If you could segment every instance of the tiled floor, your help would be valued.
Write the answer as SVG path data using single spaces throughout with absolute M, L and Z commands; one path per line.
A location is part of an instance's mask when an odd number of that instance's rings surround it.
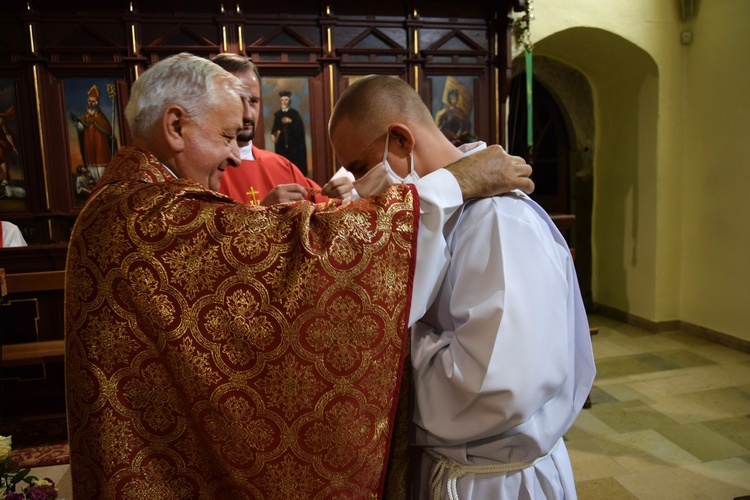
M 653 333 L 600 316 L 592 316 L 589 321 L 600 328 L 593 341 L 598 373 L 592 396 L 593 408 L 584 411 L 565 438 L 576 475 L 579 499 L 584 500 L 617 500 L 621 499 L 662 500 L 695 499 L 728 500 L 750 494 L 750 355 L 680 332 Z M 71 500 L 69 467 L 65 465 L 33 470 L 37 475 L 60 481 L 60 498 Z
M 600 316 L 591 316 L 590 323 L 600 328 L 593 340 L 598 372 L 592 396 L 593 407 L 584 411 L 565 438 L 576 476 L 579 498 L 583 500 L 618 499 L 704 499 L 727 500 L 750 494 L 750 355 L 679 331 L 653 333 Z

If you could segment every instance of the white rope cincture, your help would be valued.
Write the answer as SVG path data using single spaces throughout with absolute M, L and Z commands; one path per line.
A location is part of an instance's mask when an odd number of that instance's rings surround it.
M 530 462 L 501 463 L 485 465 L 476 465 L 464 464 L 427 452 L 436 463 L 431 472 L 429 482 L 432 500 L 441 500 L 443 478 L 447 477 L 446 489 L 448 496 L 448 500 L 459 500 L 457 485 L 457 480 L 468 474 L 502 474 L 519 471 L 536 465 L 550 456 L 556 449 L 562 438 L 555 443 L 555 444 L 549 452 L 541 456 Z

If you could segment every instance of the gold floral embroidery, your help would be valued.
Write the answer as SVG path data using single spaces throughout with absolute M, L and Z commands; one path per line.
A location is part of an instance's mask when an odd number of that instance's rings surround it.
M 382 405 L 388 402 L 397 381 L 396 373 L 387 369 L 387 363 L 385 363 L 383 357 L 379 357 L 370 361 L 368 371 L 360 381 L 360 385 L 367 395 L 369 401 L 373 404 Z M 391 360 L 398 357 L 398 354 L 392 346 L 388 346 L 384 359 Z
M 87 438 L 97 442 L 93 452 L 97 454 L 97 462 L 103 469 L 106 474 L 111 474 L 113 470 L 129 465 L 131 460 L 131 453 L 136 443 L 128 421 L 121 420 L 115 417 L 114 412 L 107 407 L 100 415 L 90 417 L 91 421 L 91 435 Z
M 165 294 L 156 293 L 160 286 L 153 272 L 143 267 L 139 267 L 128 273 L 128 284 L 132 289 L 132 298 L 134 302 L 135 310 L 145 315 L 145 319 L 153 325 L 160 329 L 164 329 L 166 325 L 174 321 L 175 309 Z
M 372 299 L 382 302 L 387 306 L 387 310 L 396 313 L 403 308 L 401 306 L 395 311 L 396 299 L 404 296 L 406 284 L 403 277 L 408 269 L 408 263 L 400 255 L 403 250 L 399 251 L 393 243 L 390 243 L 384 253 L 379 255 L 374 259 L 371 267 L 365 275 L 363 281 L 370 286 Z
M 193 299 L 200 290 L 210 290 L 214 289 L 218 278 L 228 273 L 227 267 L 218 259 L 218 248 L 208 241 L 206 231 L 201 231 L 193 238 L 178 242 L 175 250 L 165 254 L 164 261 L 170 268 L 173 280 L 183 286 L 187 297 Z
M 131 353 L 135 351 L 137 344 L 130 334 L 126 323 L 115 319 L 111 309 L 104 309 L 102 313 L 91 317 L 85 328 L 81 333 L 83 343 L 88 346 L 88 356 L 101 364 L 107 372 L 112 372 L 116 365 L 129 365 L 128 359 Z
M 193 220 L 196 215 L 196 210 L 200 211 L 200 209 L 192 204 L 184 203 L 171 203 L 163 208 L 167 215 L 168 225 L 179 225 L 186 224 Z M 196 192 L 201 195 L 201 191 L 194 188 L 186 189 L 186 192 Z M 208 211 L 211 206 L 205 206 Z M 205 215 L 209 215 L 207 212 Z
M 301 411 L 313 408 L 323 390 L 323 384 L 317 380 L 312 366 L 302 366 L 295 356 L 287 355 L 281 365 L 269 365 L 267 369 L 267 375 L 259 380 L 257 384 L 258 388 L 262 390 L 267 399 L 267 406 L 271 408 L 278 408 L 288 420 Z
M 162 212 L 150 212 L 143 215 L 137 219 L 136 226 L 141 233 L 148 237 L 155 237 L 162 233 L 166 232 L 167 228 L 166 214 Z
M 288 499 L 303 500 L 312 498 L 313 492 L 319 488 L 323 483 L 312 474 L 310 466 L 299 462 L 293 459 L 289 456 L 285 456 L 279 464 L 269 464 L 266 469 L 265 473 L 260 481 L 263 491 L 270 493 L 269 499 L 287 500 Z
M 78 316 L 81 306 L 81 302 L 92 300 L 94 295 L 93 282 L 87 270 L 82 267 L 74 267 L 75 279 L 70 281 L 74 284 L 66 289 L 66 300 L 69 309 L 74 316 Z M 72 246 L 68 253 L 78 253 Z
M 177 371 L 176 376 L 181 387 L 183 387 L 190 397 L 195 398 L 201 395 L 207 395 L 210 388 L 221 380 L 221 376 L 216 371 L 212 364 L 209 354 L 204 352 L 198 352 L 194 346 L 192 338 L 186 338 L 181 344 L 168 350 L 167 356 L 170 361 L 171 366 L 177 367 Z
M 318 294 L 328 286 L 328 280 L 316 272 L 315 261 L 311 259 L 305 259 L 301 252 L 297 251 L 292 254 L 290 259 L 283 255 L 279 257 L 279 265 L 271 272 L 265 274 L 263 278 L 274 291 L 274 301 L 281 304 L 285 308 L 288 315 L 294 314 L 302 306 L 314 304 Z
M 206 421 L 206 426 L 212 437 L 219 442 L 222 453 L 236 464 L 247 464 L 255 459 L 255 455 L 252 450 L 263 451 L 267 449 L 274 440 L 275 436 L 272 428 L 266 421 L 256 418 L 256 413 L 247 400 L 232 395 L 223 404 L 219 405 L 218 413 L 213 413 Z
M 154 431 L 164 431 L 175 424 L 177 420 L 177 410 L 179 402 L 173 390 L 170 378 L 164 368 L 153 363 L 140 370 L 140 376 L 129 380 L 124 384 L 123 395 L 133 409 L 142 411 L 142 420 Z
M 246 364 L 257 357 L 256 351 L 265 349 L 273 340 L 273 332 L 270 321 L 260 313 L 260 305 L 249 291 L 241 290 L 233 293 L 227 297 L 225 305 L 214 307 L 206 316 L 206 328 L 214 337 L 213 341 L 221 344 L 221 350 L 233 364 Z
M 304 438 L 305 444 L 315 452 L 323 455 L 323 462 L 334 468 L 341 468 L 357 459 L 359 449 L 367 442 L 368 438 L 375 431 L 372 424 L 360 410 L 351 402 L 340 402 L 335 404 L 323 414 L 323 421 L 315 422 L 305 433 Z
M 153 208 L 161 204 L 166 197 L 163 191 L 154 186 L 143 189 L 134 195 L 132 204 L 135 211 L 142 214 L 136 218 L 136 228 L 143 234 L 152 238 L 162 233 L 166 232 L 168 225 L 168 218 L 167 213 L 163 210 Z
M 154 208 L 161 204 L 166 198 L 166 194 L 157 185 L 151 185 L 135 193 L 132 198 L 131 205 L 136 212 L 154 212 Z
M 224 225 L 227 233 L 233 235 L 233 247 L 241 256 L 254 259 L 265 253 L 269 252 L 271 248 L 270 242 L 275 241 L 279 242 L 285 240 L 285 235 L 291 233 L 291 225 L 289 221 L 279 216 L 272 209 L 267 211 L 258 211 L 250 224 L 248 217 L 240 217 L 236 211 L 224 211 L 221 216 L 221 221 Z
M 239 254 L 246 257 L 255 258 L 268 251 L 269 247 L 268 240 L 259 236 L 258 232 L 254 231 L 247 231 L 234 237 L 234 243 Z
M 353 212 L 343 212 L 343 220 L 339 221 L 335 221 L 335 227 L 340 228 L 336 232 L 330 247 L 331 256 L 335 259 L 345 264 L 350 264 L 354 259 L 360 255 L 359 245 L 355 245 L 355 242 L 371 242 L 375 235 L 374 231 L 370 226 L 369 217 L 365 214 Z
M 379 442 L 377 448 L 369 451 L 365 457 L 365 462 L 361 468 L 360 467 L 355 476 L 356 482 L 365 488 L 376 492 L 379 482 L 379 481 L 366 472 L 378 467 L 378 463 L 382 462 L 385 455 L 385 442 Z M 401 497 L 392 497 L 388 500 L 395 500 L 399 498 L 404 499 L 411 497 L 404 495 Z M 377 498 L 374 494 L 373 499 Z
M 206 448 L 205 443 L 200 441 L 189 427 L 181 437 L 181 439 L 174 445 L 183 461 L 185 466 L 189 469 L 201 471 L 206 477 L 202 478 L 208 481 L 212 479 L 210 472 L 212 469 L 212 462 L 215 457 Z M 217 479 L 224 481 L 226 474 L 221 474 Z
M 361 305 L 348 296 L 336 298 L 330 306 L 326 308 L 326 316 L 315 319 L 307 333 L 309 344 L 314 351 L 323 353 L 326 362 L 339 372 L 353 369 L 360 359 L 360 353 L 376 341 L 380 333 L 378 325 L 374 319 L 362 311 Z
M 129 480 L 123 490 L 123 497 L 129 499 L 155 499 L 164 500 L 197 498 L 198 494 L 185 478 L 180 477 L 178 470 L 164 459 L 154 458 L 140 468 L 140 477 L 135 477 Z
M 394 227 L 397 232 L 403 235 L 410 236 L 414 234 L 414 218 L 408 213 L 401 213 L 395 217 Z M 413 203 L 411 192 L 408 196 L 409 201 L 404 203 L 411 205 L 412 201 Z M 403 242 L 408 244 L 408 241 Z
M 92 225 L 84 230 L 91 234 L 88 247 L 88 254 L 92 259 L 96 259 L 101 267 L 106 267 L 107 264 L 113 264 L 118 262 L 124 254 L 132 249 L 132 245 L 125 235 L 122 226 L 118 224 L 113 224 L 107 217 L 102 217 L 94 220 Z

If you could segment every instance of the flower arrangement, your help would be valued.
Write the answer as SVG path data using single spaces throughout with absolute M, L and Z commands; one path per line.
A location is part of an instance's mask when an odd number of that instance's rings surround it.
M 0 436 L 0 500 L 51 500 L 57 498 L 58 494 L 53 481 L 49 479 L 40 479 L 34 476 L 29 476 L 30 468 L 21 469 L 13 468 L 13 464 L 11 459 L 12 443 L 11 436 Z M 21 486 L 21 492 L 16 492 L 16 486 Z M 25 487 L 20 483 L 26 483 Z

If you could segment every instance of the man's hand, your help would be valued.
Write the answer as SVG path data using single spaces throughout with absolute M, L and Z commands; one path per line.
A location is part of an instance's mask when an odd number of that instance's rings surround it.
M 460 186 L 464 200 L 474 198 L 487 197 L 518 189 L 530 194 L 534 189 L 534 183 L 529 177 L 533 170 L 521 157 L 509 155 L 500 145 L 492 145 L 476 153 L 465 157 L 446 167 L 456 178 Z
M 353 183 L 349 178 L 342 176 L 333 178 L 323 186 L 321 195 L 322 194 L 331 198 L 337 198 L 344 199 L 349 197 L 353 189 Z
M 271 206 L 275 204 L 297 201 L 307 199 L 309 194 L 307 188 L 299 184 L 293 183 L 291 184 L 281 184 L 272 189 L 265 198 L 261 202 L 261 206 Z

